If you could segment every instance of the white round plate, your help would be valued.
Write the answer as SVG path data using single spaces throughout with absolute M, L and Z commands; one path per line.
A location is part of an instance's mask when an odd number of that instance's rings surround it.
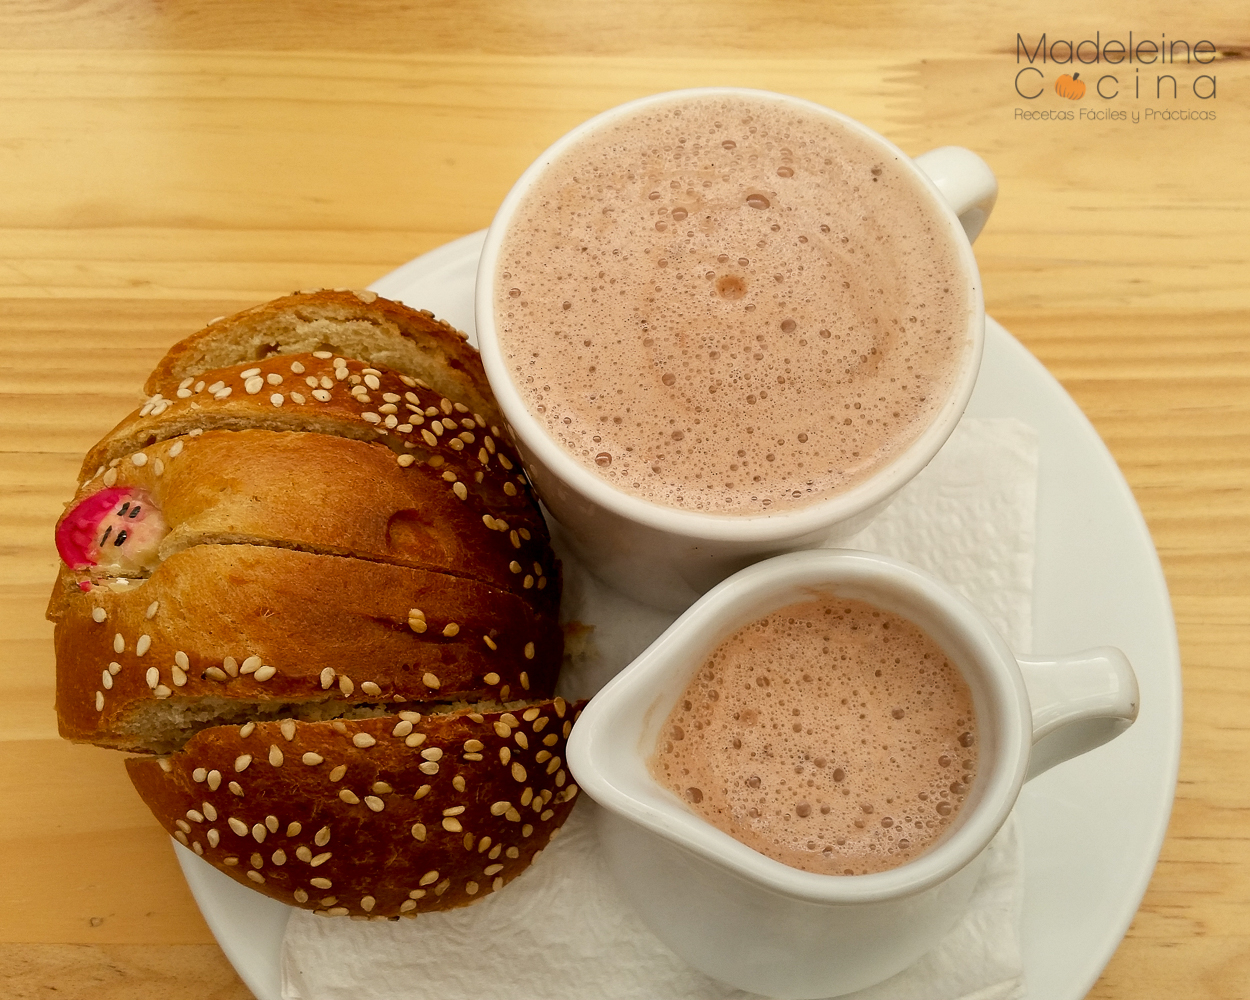
M 1121 647 L 1135 667 L 1141 688 L 1141 714 L 1133 728 L 1107 746 L 1028 783 L 1017 806 L 1025 876 L 1021 936 L 1029 1000 L 1079 1000 L 1086 995 L 1127 930 L 1143 896 L 1162 845 L 1175 789 L 1181 736 L 1181 671 L 1175 629 L 1165 581 L 1149 533 L 1127 484 L 1094 429 L 1056 380 L 999 324 L 988 318 L 985 357 L 968 413 L 978 417 L 1015 417 L 1035 427 L 1041 436 L 1033 631 L 1035 651 L 1071 650 L 1106 643 Z M 195 899 L 228 959 L 259 1000 L 280 999 L 279 954 L 289 907 L 245 888 L 172 841 Z M 413 260 L 370 286 L 381 294 L 427 310 L 474 336 L 473 292 L 483 233 L 474 233 Z

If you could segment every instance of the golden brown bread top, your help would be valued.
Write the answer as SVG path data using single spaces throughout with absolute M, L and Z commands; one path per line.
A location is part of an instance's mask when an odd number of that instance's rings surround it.
M 577 790 L 564 769 L 564 746 L 577 708 L 558 700 L 484 714 L 470 709 L 447 715 L 402 714 L 384 718 L 313 723 L 279 720 L 205 730 L 170 758 L 130 758 L 126 765 L 137 791 L 171 835 L 238 881 L 281 901 L 330 914 L 390 916 L 463 906 L 501 888 L 524 869 L 547 844 L 572 807 Z
M 562 654 L 562 636 L 556 617 L 539 613 L 521 597 L 475 580 L 415 568 L 274 547 L 241 545 L 196 545 L 164 559 L 148 578 L 124 585 L 96 585 L 81 591 L 79 575 L 64 567 L 49 608 L 57 659 L 57 708 L 63 737 L 134 751 L 172 749 L 192 730 L 232 709 L 222 701 L 238 702 L 258 717 L 334 699 L 350 706 L 551 696 Z
M 81 467 L 80 482 L 103 475 L 128 454 L 159 441 L 213 429 L 229 430 L 258 429 L 313 432 L 384 444 L 404 463 L 422 461 L 438 469 L 453 490 L 456 479 L 516 498 L 526 484 L 516 452 L 502 435 L 502 427 L 460 401 L 433 390 L 414 377 L 344 357 L 309 355 L 277 356 L 205 372 L 174 391 L 173 397 L 155 394 L 141 408 L 125 418 L 90 450 Z
M 217 320 L 171 347 L 144 385 L 146 394 L 172 397 L 183 380 L 215 369 L 264 360 L 270 356 L 328 351 L 336 355 L 364 359 L 423 380 L 441 394 L 462 401 L 493 424 L 502 423 L 487 383 L 478 353 L 466 342 L 465 335 L 424 310 L 415 310 L 367 291 L 322 290 L 295 293 Z

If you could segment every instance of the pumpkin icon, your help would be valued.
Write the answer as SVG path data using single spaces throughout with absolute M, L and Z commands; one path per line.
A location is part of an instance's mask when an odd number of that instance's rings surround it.
M 1059 77 L 1055 86 L 1055 90 L 1058 95 L 1069 100 L 1079 100 L 1084 96 L 1086 89 L 1085 82 L 1079 80 L 1079 73 L 1075 73 L 1070 76 L 1066 74 Z

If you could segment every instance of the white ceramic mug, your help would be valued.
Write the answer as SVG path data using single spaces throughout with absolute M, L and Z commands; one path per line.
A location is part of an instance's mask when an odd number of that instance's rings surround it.
M 848 540 L 885 507 L 893 496 L 931 460 L 955 427 L 971 394 L 980 362 L 984 332 L 984 309 L 978 269 L 970 246 L 993 206 L 998 188 L 993 173 L 972 151 L 943 146 L 913 160 L 886 139 L 844 115 L 798 98 L 729 88 L 713 88 L 656 95 L 620 106 L 591 119 L 560 139 L 529 167 L 505 198 L 488 231 L 478 270 L 476 290 L 476 327 L 485 369 L 534 486 L 582 562 L 607 583 L 637 600 L 678 611 L 720 580 L 756 560 L 777 553 Z M 501 244 L 520 203 L 548 167 L 566 149 L 602 127 L 657 102 L 680 100 L 690 96 L 734 93 L 794 104 L 837 121 L 880 148 L 882 156 L 899 162 L 930 197 L 947 226 L 961 262 L 970 306 L 962 364 L 945 404 L 924 431 L 895 461 L 852 489 L 812 505 L 785 512 L 747 516 L 703 514 L 655 504 L 619 490 L 575 461 L 556 443 L 527 408 L 511 378 L 501 354 L 495 320 L 495 289 Z M 813 409 L 833 402 L 813 398 Z
M 755 564 L 712 589 L 597 695 L 585 709 L 568 742 L 567 759 L 576 783 L 601 806 L 601 844 L 616 882 L 653 933 L 694 967 L 733 986 L 780 999 L 836 996 L 888 979 L 933 947 L 963 913 L 983 866 L 986 848 L 1007 818 L 1025 781 L 1064 760 L 1093 749 L 1127 728 L 1138 715 L 1137 679 L 1122 652 L 1108 646 L 1063 657 L 1016 657 L 985 617 L 949 588 L 908 564 L 867 552 L 828 549 L 787 554 Z M 824 593 L 864 601 L 909 619 L 936 641 L 969 684 L 973 698 L 979 749 L 976 777 L 950 827 L 930 851 L 896 868 L 868 875 L 832 876 L 800 871 L 760 854 L 708 823 L 650 776 L 647 765 L 674 704 L 711 651 L 736 629 L 783 607 Z

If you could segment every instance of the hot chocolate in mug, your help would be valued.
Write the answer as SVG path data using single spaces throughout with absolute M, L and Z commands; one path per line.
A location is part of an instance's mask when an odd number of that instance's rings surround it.
M 754 564 L 713 588 L 590 701 L 569 738 L 567 760 L 577 784 L 599 804 L 600 843 L 616 883 L 649 928 L 679 956 L 714 979 L 779 1000 L 837 996 L 883 981 L 911 964 L 938 942 L 962 915 L 984 866 L 987 847 L 1010 814 L 1025 781 L 1120 734 L 1137 718 L 1139 700 L 1136 676 L 1120 650 L 1102 647 L 1066 656 L 1015 656 L 993 626 L 963 598 L 913 566 L 868 552 L 827 549 L 786 554 Z M 663 739 L 672 710 L 711 653 L 740 628 L 784 608 L 815 599 L 861 602 L 911 622 L 938 645 L 971 691 L 977 748 L 975 774 L 950 822 L 926 852 L 871 874 L 841 875 L 799 870 L 756 851 L 706 819 L 653 775 L 649 765 Z M 796 662 L 792 679 L 817 665 Z M 780 725 L 776 743 L 795 739 Z M 814 802 L 821 789 L 803 789 Z
M 948 146 L 911 159 L 889 141 L 836 111 L 797 98 L 733 87 L 658 94 L 605 112 L 568 133 L 535 161 L 505 198 L 487 234 L 476 281 L 476 322 L 484 366 L 534 486 L 578 556 L 596 575 L 636 599 L 676 611 L 742 566 L 773 554 L 844 540 L 864 527 L 938 451 L 962 415 L 976 379 L 985 331 L 979 272 L 970 246 L 995 202 L 997 181 L 975 153 Z

